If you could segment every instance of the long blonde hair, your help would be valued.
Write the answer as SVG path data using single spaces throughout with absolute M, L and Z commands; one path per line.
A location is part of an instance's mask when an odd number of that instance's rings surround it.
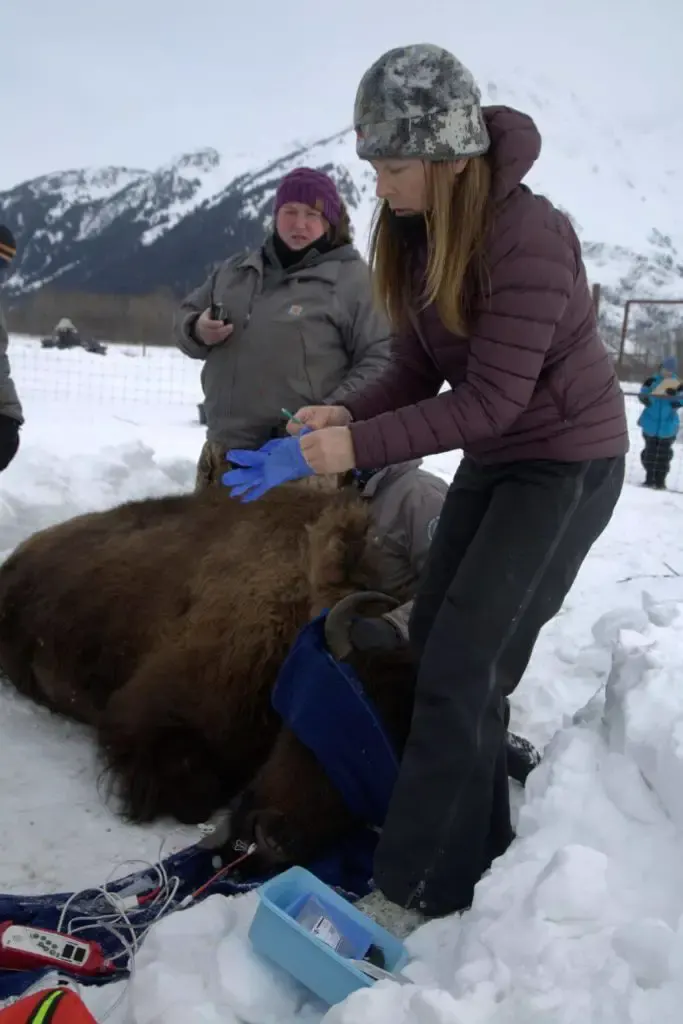
M 491 170 L 487 157 L 470 158 L 465 168 L 458 175 L 452 162 L 430 162 L 426 163 L 429 210 L 425 215 L 428 257 L 423 292 L 417 296 L 412 278 L 412 260 L 399 219 L 392 214 L 385 200 L 380 203 L 375 213 L 370 244 L 370 258 L 375 296 L 388 317 L 394 330 L 404 330 L 409 322 L 409 311 L 435 303 L 443 325 L 454 334 L 467 335 L 469 306 L 473 287 L 485 290 L 487 273 L 483 258 L 483 251 L 491 218 Z

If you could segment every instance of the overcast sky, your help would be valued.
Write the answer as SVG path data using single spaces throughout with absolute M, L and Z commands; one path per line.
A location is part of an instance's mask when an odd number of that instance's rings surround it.
M 211 145 L 224 154 L 252 152 L 258 156 L 277 156 L 292 139 L 311 140 L 344 128 L 351 120 L 354 92 L 361 74 L 386 48 L 412 42 L 433 42 L 450 48 L 480 79 L 515 82 L 529 74 L 546 76 L 604 111 L 641 124 L 650 118 L 683 132 L 683 0 L 363 0 L 198 0 L 0 0 L 0 115 L 2 146 L 0 189 L 50 171 L 108 164 L 153 168 L 188 150 Z M 644 161 L 658 156 L 644 151 Z

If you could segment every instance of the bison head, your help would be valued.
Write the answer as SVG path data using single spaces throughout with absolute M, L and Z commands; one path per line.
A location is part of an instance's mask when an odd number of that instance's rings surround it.
M 256 875 L 297 863 L 304 863 L 321 855 L 363 823 L 355 820 L 313 754 L 287 729 L 282 729 L 270 756 L 233 807 L 230 845 L 256 845 L 256 852 L 246 863 L 243 876 Z M 415 681 L 415 663 L 406 644 L 389 649 L 359 650 L 354 647 L 352 625 L 356 616 L 379 617 L 399 603 L 386 595 L 374 592 L 359 592 L 342 599 L 330 610 L 325 623 L 325 637 L 330 654 L 351 666 L 381 716 L 388 734 L 400 755 L 406 742 L 412 716 Z
M 404 645 L 395 628 L 382 616 L 399 605 L 397 600 L 380 592 L 365 591 L 351 594 L 338 602 L 330 612 L 325 622 L 325 637 L 328 648 L 337 660 L 343 661 L 363 650 L 381 651 L 385 654 L 395 651 Z M 363 630 L 358 629 L 359 624 L 365 626 Z

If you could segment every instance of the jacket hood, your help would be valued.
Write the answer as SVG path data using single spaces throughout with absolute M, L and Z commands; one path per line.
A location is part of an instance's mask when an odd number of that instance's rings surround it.
M 530 116 L 510 107 L 500 106 L 490 106 L 482 108 L 491 140 L 491 147 L 489 152 L 493 170 L 493 196 L 496 201 L 502 201 L 517 188 L 536 162 L 541 152 L 542 140 L 536 124 Z

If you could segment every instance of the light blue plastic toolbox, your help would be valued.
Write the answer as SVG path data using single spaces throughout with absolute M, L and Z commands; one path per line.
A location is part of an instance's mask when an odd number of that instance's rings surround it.
M 372 921 L 348 901 L 303 868 L 293 867 L 258 887 L 259 904 L 249 932 L 250 941 L 255 951 L 279 966 L 329 1005 L 340 1002 L 357 989 L 373 985 L 375 980 L 356 967 L 349 958 L 341 955 L 329 944 L 294 920 L 311 896 L 321 905 L 332 928 L 344 936 L 352 957 L 361 959 L 371 944 L 382 949 L 385 971 L 395 972 L 405 965 L 409 958 L 404 946 L 398 939 Z

